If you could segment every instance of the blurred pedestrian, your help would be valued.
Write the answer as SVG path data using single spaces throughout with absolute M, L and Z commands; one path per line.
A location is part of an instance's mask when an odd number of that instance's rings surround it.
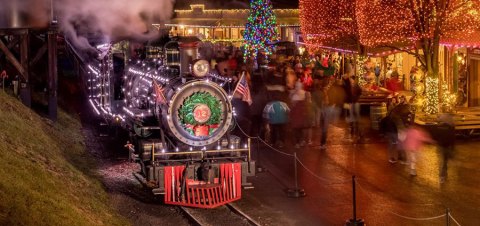
M 417 175 L 416 170 L 416 166 L 418 154 L 423 148 L 425 143 L 434 143 L 434 142 L 428 133 L 420 127 L 412 123 L 405 131 L 404 138 L 402 145 L 405 150 L 407 154 L 410 172 L 410 175 L 415 176 Z
M 265 123 L 262 116 L 264 107 L 265 107 L 269 100 L 268 95 L 263 79 L 259 76 L 254 76 L 252 82 L 252 105 L 250 106 L 251 120 L 252 121 L 251 132 L 250 131 L 251 136 L 258 136 L 263 139 L 267 138 L 265 133 L 266 129 L 265 127 Z
M 316 101 L 321 104 L 321 138 L 320 149 L 325 151 L 328 134 L 329 125 L 333 123 L 338 119 L 341 107 L 345 100 L 345 93 L 342 87 L 329 77 L 324 77 L 321 79 L 320 88 L 321 92 L 318 92 L 316 98 L 320 99 Z
M 294 70 L 289 66 L 287 66 L 285 70 L 285 72 L 286 86 L 288 90 L 293 90 L 295 88 L 295 84 L 297 80 L 297 76 Z
M 393 164 L 399 160 L 403 162 L 405 161 L 405 156 L 399 141 L 404 141 L 404 131 L 407 126 L 406 122 L 403 117 L 402 113 L 401 108 L 406 108 L 406 106 L 397 105 L 395 108 L 388 112 L 387 116 L 383 118 L 380 122 L 380 126 L 381 132 L 385 134 L 387 139 L 388 144 L 387 148 L 388 152 L 388 161 Z M 403 137 L 399 138 L 400 133 Z
M 323 99 L 325 96 L 323 88 L 323 81 L 319 79 L 314 79 L 313 88 L 311 94 L 311 108 L 312 106 L 314 116 L 313 121 L 313 126 L 316 127 L 320 127 L 321 123 L 321 111 L 323 103 Z
M 362 136 L 360 130 L 360 105 L 358 102 L 362 93 L 362 90 L 355 79 L 352 66 L 348 63 L 346 70 L 346 74 L 342 75 L 342 86 L 346 95 L 345 99 L 345 103 L 343 107 L 346 111 L 346 121 L 349 126 L 349 130 L 350 130 L 348 135 L 352 138 L 359 141 Z
M 268 103 L 265 107 L 263 112 L 263 116 L 268 122 L 270 130 L 271 143 L 277 147 L 283 148 L 285 137 L 285 127 L 288 121 L 288 114 L 290 109 L 286 103 L 278 98 L 274 98 L 274 100 Z
M 309 110 L 308 103 L 308 99 L 309 93 L 303 89 L 303 84 L 298 80 L 293 91 L 290 95 L 291 110 L 290 115 L 291 126 L 293 130 L 295 137 L 295 148 L 299 148 L 304 146 L 308 143 L 312 144 L 311 143 L 311 137 L 309 137 L 309 129 L 311 128 L 311 124 L 313 120 Z
M 312 93 L 310 92 L 306 92 L 306 111 L 305 109 L 306 118 L 305 116 L 306 122 L 305 120 L 306 126 L 305 130 L 306 132 L 306 145 L 310 146 L 313 145 L 313 139 L 312 141 L 313 135 L 313 128 L 315 125 L 315 113 L 314 104 L 312 98 Z
M 351 117 L 350 121 L 352 122 L 352 130 L 351 132 L 353 136 L 357 141 L 361 141 L 364 137 L 362 124 L 360 120 L 360 105 L 359 100 L 362 94 L 362 90 L 360 86 L 359 87 L 358 79 L 356 79 L 354 75 L 351 78 L 351 106 L 350 111 Z
M 297 55 L 295 62 L 294 69 L 296 73 L 300 73 L 303 69 L 303 66 L 301 62 L 300 63 L 300 59 Z
M 453 115 L 449 113 L 439 115 L 439 124 L 433 130 L 433 137 L 436 141 L 438 146 L 440 157 L 440 161 L 441 163 L 439 167 L 439 179 L 440 183 L 444 183 L 447 176 L 447 167 L 448 161 L 453 155 L 455 143 L 455 127 L 454 122 Z
M 311 74 L 311 70 L 307 68 L 304 72 L 299 79 L 303 86 L 303 89 L 306 91 L 311 92 L 313 89 L 313 84 L 314 82 Z

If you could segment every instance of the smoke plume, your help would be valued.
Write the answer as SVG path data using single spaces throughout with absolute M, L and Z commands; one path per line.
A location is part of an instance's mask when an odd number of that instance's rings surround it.
M 38 27 L 47 26 L 52 19 L 52 14 L 58 21 L 59 27 L 76 46 L 80 48 L 91 48 L 87 38 L 95 37 L 100 38 L 105 42 L 118 40 L 125 38 L 135 38 L 139 39 L 151 37 L 152 34 L 147 33 L 152 23 L 161 23 L 171 18 L 173 11 L 174 0 L 61 0 L 0 0 L 0 27 Z M 53 14 L 51 9 L 52 4 L 54 9 Z

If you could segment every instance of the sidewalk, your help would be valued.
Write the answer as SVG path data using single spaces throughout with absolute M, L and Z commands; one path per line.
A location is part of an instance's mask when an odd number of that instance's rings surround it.
M 250 178 L 256 189 L 244 191 L 242 200 L 236 203 L 248 214 L 252 215 L 261 223 L 267 225 L 343 225 L 347 219 L 352 218 L 352 175 L 356 175 L 357 205 L 357 218 L 363 218 L 367 225 L 446 225 L 446 209 L 449 208 L 451 215 L 462 225 L 477 225 L 480 221 L 478 206 L 480 202 L 480 192 L 476 189 L 480 182 L 480 171 L 478 167 L 480 162 L 479 141 L 459 142 L 454 158 L 449 162 L 448 179 L 444 184 L 439 184 L 438 171 L 439 160 L 435 147 L 431 146 L 424 150 L 418 166 L 418 176 L 413 177 L 409 175 L 405 165 L 388 163 L 386 143 L 373 133 L 364 144 L 353 144 L 343 138 L 344 130 L 340 127 L 331 127 L 327 150 L 321 151 L 312 147 L 304 149 L 285 148 L 280 150 L 285 154 L 270 150 L 267 146 L 261 146 L 259 153 L 254 153 L 252 157 L 257 158 L 256 154 L 260 154 L 259 164 L 265 167 L 268 172 L 257 174 L 256 178 Z M 307 194 L 305 198 L 288 198 L 284 190 L 294 186 L 293 167 L 293 157 L 286 155 L 294 152 L 298 153 L 298 158 L 310 172 L 305 169 L 297 162 L 299 187 L 304 188 Z M 452 218 L 451 225 L 456 225 Z M 319 138 L 317 130 L 315 137 Z

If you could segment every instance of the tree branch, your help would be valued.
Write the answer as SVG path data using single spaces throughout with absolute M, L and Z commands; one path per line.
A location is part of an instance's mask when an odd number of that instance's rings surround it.
M 413 51 L 407 49 L 403 49 L 398 47 L 386 45 L 382 46 L 379 47 L 389 48 L 391 49 L 400 51 L 405 52 L 409 54 L 414 55 L 416 57 L 420 57 L 421 55 L 415 52 L 411 52 Z
M 415 46 L 415 52 L 411 51 L 413 50 L 399 48 L 399 47 L 387 45 L 383 45 L 385 46 L 378 46 L 380 47 L 389 48 L 395 50 L 401 51 L 414 56 L 414 57 L 418 59 L 421 64 L 423 68 L 426 68 L 426 64 L 424 59 L 423 58 L 424 56 L 418 53 L 418 50 Z

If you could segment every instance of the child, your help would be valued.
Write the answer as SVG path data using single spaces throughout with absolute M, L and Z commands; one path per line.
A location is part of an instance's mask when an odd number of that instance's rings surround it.
M 434 142 L 428 133 L 423 130 L 423 129 L 416 125 L 412 125 L 405 130 L 405 137 L 403 141 L 403 147 L 407 154 L 408 161 L 410 169 L 410 175 L 416 176 L 416 164 L 419 151 L 424 147 L 424 143 L 434 143 Z

